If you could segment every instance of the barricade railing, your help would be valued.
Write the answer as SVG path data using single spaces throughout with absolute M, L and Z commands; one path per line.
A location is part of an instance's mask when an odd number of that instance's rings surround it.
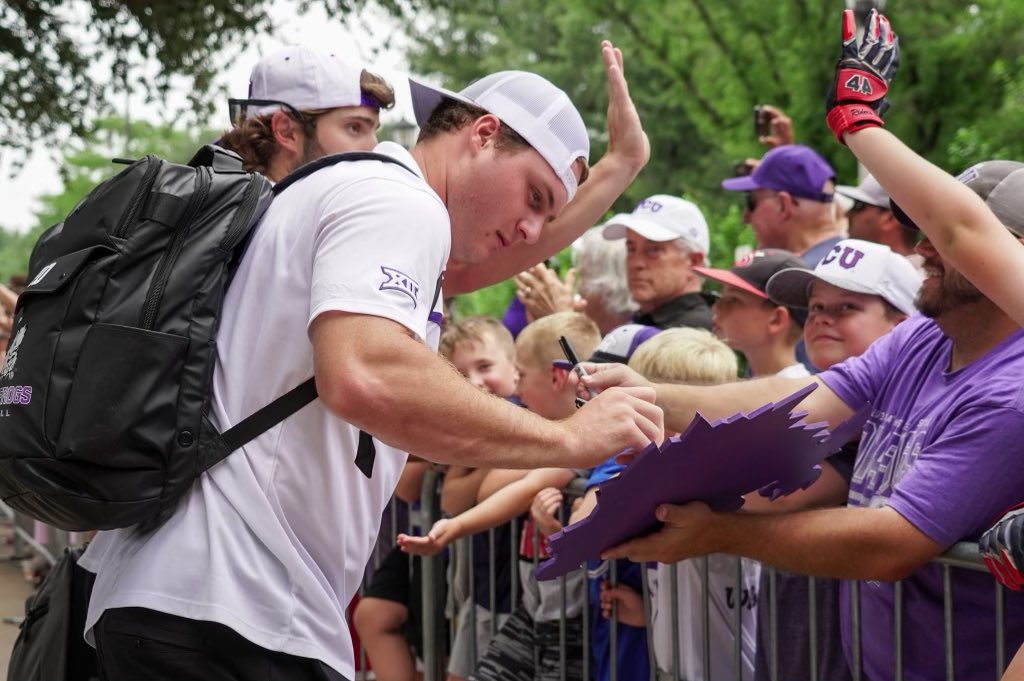
M 424 681 L 440 681 L 445 678 L 445 632 L 454 633 L 454 622 L 444 619 L 444 603 L 440 601 L 445 573 L 443 555 L 422 559 L 423 649 L 420 653 Z M 713 659 L 709 641 L 710 606 L 707 558 L 702 558 L 699 631 L 695 633 L 705 678 L 746 681 L 753 676 L 744 670 L 742 637 L 736 635 L 730 659 Z M 954 680 L 953 609 L 952 570 L 986 571 L 976 543 L 961 542 L 935 560 L 943 572 L 944 627 L 942 643 L 947 679 Z M 650 681 L 682 678 L 683 663 L 679 645 L 674 645 L 669 658 L 659 671 L 653 648 L 651 606 L 646 565 L 643 566 L 642 599 L 648 638 L 649 677 Z M 412 523 L 428 530 L 441 515 L 439 501 L 439 474 L 432 470 L 425 480 L 420 510 Z M 769 674 L 772 679 L 778 679 L 777 659 L 780 642 L 773 587 L 769 587 L 769 594 L 757 594 L 757 608 L 768 607 L 769 632 L 767 637 Z M 861 618 L 858 582 L 851 584 L 851 644 L 850 671 L 854 681 L 865 678 L 860 659 Z M 992 677 L 998 681 L 1006 664 L 1004 589 L 993 580 L 997 638 L 996 657 L 992 662 Z M 816 679 L 820 652 L 817 643 L 820 625 L 814 593 L 814 578 L 809 577 L 807 620 L 810 680 Z M 895 585 L 894 620 L 894 667 L 891 679 L 902 681 L 906 671 L 903 667 L 902 630 L 905 625 L 901 581 Z M 602 616 L 584 596 L 580 609 L 583 643 L 580 664 L 583 679 L 589 679 L 591 672 L 591 648 L 590 631 L 592 618 Z M 565 599 L 567 578 L 563 576 L 559 589 L 563 597 L 558 628 L 562 680 L 567 679 L 567 612 L 572 609 Z M 494 532 L 488 533 L 491 626 L 496 628 L 497 593 Z M 609 622 L 608 679 L 618 681 L 617 623 L 614 613 Z M 730 557 L 736 560 L 734 632 L 741 632 L 743 577 L 739 557 Z M 684 634 L 677 609 L 670 611 L 671 640 L 678 642 Z M 514 608 L 521 593 L 518 571 L 513 568 L 508 586 Z M 511 553 L 513 561 L 519 562 L 518 523 L 513 522 Z M 667 587 L 671 590 L 670 602 L 678 602 L 679 585 L 672 570 Z M 471 658 L 474 669 L 486 651 L 475 650 L 476 638 L 472 636 Z M 575 481 L 567 490 L 569 495 L 582 495 L 582 481 Z M 613 560 L 608 567 L 607 579 L 614 585 L 618 578 Z M 766 567 L 769 585 L 774 581 L 774 570 Z M 469 617 L 475 620 L 476 608 L 468 608 Z M 363 671 L 357 679 L 371 678 Z
M 445 604 L 441 599 L 446 578 L 443 555 L 421 559 L 422 647 L 420 654 L 424 681 L 442 681 L 445 677 L 446 634 L 453 638 L 455 622 L 445 620 Z M 440 472 L 431 468 L 425 475 L 419 507 L 416 511 L 394 498 L 385 514 L 381 535 L 372 553 L 367 570 L 368 579 L 390 549 L 398 532 L 427 531 L 440 517 Z M 80 545 L 85 535 L 53 529 L 18 513 L 0 501 L 0 520 L 9 523 L 16 543 L 12 554 L 23 559 L 34 555 L 51 565 L 65 548 Z M 932 562 L 941 566 L 943 586 L 943 621 L 942 644 L 947 681 L 955 680 L 953 584 L 953 570 L 987 572 L 976 543 L 960 542 Z M 731 659 L 725 663 L 732 675 L 722 676 L 715 671 L 723 662 L 712 658 L 709 643 L 709 570 L 707 557 L 700 559 L 703 565 L 700 607 L 702 668 L 715 675 L 708 678 L 747 680 L 743 673 L 741 636 L 735 638 Z M 674 645 L 666 668 L 659 673 L 652 642 L 652 622 L 647 566 L 642 566 L 642 599 L 648 638 L 649 681 L 681 678 L 682 661 L 678 644 Z M 996 638 L 991 678 L 999 681 L 1007 662 L 1005 634 L 1005 589 L 993 579 L 993 594 Z M 779 634 L 776 613 L 774 569 L 765 567 L 768 572 L 769 594 L 758 594 L 758 607 L 769 607 L 768 655 L 770 679 L 778 679 Z M 859 583 L 851 581 L 850 672 L 854 681 L 864 679 L 861 661 L 861 623 Z M 902 582 L 895 583 L 893 617 L 894 681 L 904 680 L 903 633 L 905 622 Z M 808 577 L 808 616 L 810 681 L 818 680 L 818 623 L 813 577 Z M 582 631 L 582 679 L 590 679 L 591 649 L 590 631 L 592 618 L 603 616 L 592 609 L 585 583 L 580 612 Z M 497 632 L 497 593 L 495 532 L 488 531 L 490 616 L 492 635 Z M 567 681 L 567 581 L 570 577 L 560 577 L 561 611 L 559 634 L 561 680 Z M 609 680 L 618 681 L 617 621 L 614 610 L 609 621 Z M 737 596 L 734 631 L 740 631 L 742 576 L 740 558 L 736 557 L 735 592 Z M 519 551 L 519 523 L 512 521 L 510 554 L 517 567 Z M 671 609 L 671 640 L 679 643 L 683 634 L 677 608 Z M 513 609 L 520 596 L 519 571 L 512 568 L 509 587 Z M 359 646 L 357 680 L 368 680 L 365 650 Z M 669 572 L 670 601 L 678 602 L 678 585 L 675 571 Z M 567 496 L 582 496 L 584 483 L 578 479 L 566 489 Z M 476 636 L 471 637 L 470 655 L 473 668 L 486 651 L 475 650 Z M 614 586 L 618 581 L 615 561 L 608 563 L 608 581 Z M 535 529 L 533 559 L 536 565 L 540 540 Z M 469 582 L 473 581 L 474 560 L 469 560 Z M 475 621 L 476 608 L 468 608 L 469 617 Z M 469 537 L 460 541 L 468 551 Z M 471 587 L 467 598 L 474 598 Z M 588 570 L 580 569 L 586 579 Z

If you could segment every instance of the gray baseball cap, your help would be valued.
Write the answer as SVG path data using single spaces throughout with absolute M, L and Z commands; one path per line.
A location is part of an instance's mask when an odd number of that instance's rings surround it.
M 958 180 L 969 187 L 982 198 L 1003 225 L 1018 237 L 1024 237 L 1024 163 L 1013 161 L 993 160 L 979 163 L 970 167 L 957 176 Z M 898 221 L 906 227 L 918 229 L 917 225 L 910 219 L 896 203 L 892 201 L 891 208 Z

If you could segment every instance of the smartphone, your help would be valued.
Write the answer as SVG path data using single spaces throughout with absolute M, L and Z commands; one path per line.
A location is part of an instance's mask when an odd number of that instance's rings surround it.
M 761 105 L 757 105 L 753 107 L 754 117 L 754 127 L 755 135 L 759 137 L 766 136 L 771 133 L 771 121 L 769 116 Z

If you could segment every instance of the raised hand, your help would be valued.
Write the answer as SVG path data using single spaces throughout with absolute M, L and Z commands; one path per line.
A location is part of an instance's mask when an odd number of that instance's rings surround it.
M 608 96 L 609 101 L 606 119 L 608 135 L 608 149 L 606 153 L 619 155 L 626 159 L 637 173 L 646 164 L 650 156 L 650 144 L 635 106 L 629 95 L 628 87 L 624 74 L 622 52 L 609 41 L 605 39 L 602 43 L 602 52 L 606 68 Z
M 886 18 L 873 9 L 869 16 L 862 41 L 858 44 L 853 10 L 845 10 L 843 15 L 842 36 L 842 55 L 837 63 L 835 76 L 825 102 L 826 121 L 838 140 L 844 144 L 843 135 L 866 127 L 883 125 L 882 116 L 890 106 L 886 97 L 888 86 L 898 69 L 899 63 L 899 43 Z
M 762 106 L 762 115 L 767 116 L 770 124 L 770 133 L 759 137 L 759 141 L 770 148 L 783 145 L 794 144 L 794 138 L 792 124 L 792 120 L 780 109 L 771 105 L 766 104 Z

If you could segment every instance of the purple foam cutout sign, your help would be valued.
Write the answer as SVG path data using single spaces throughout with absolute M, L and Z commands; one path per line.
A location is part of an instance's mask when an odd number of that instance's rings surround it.
M 618 476 L 598 486 L 598 502 L 592 514 L 552 535 L 548 540 L 552 557 L 539 565 L 534 574 L 541 580 L 553 579 L 578 569 L 585 560 L 598 557 L 601 552 L 624 541 L 653 532 L 661 526 L 653 514 L 659 505 L 703 501 L 716 511 L 736 511 L 743 505 L 743 496 L 755 490 L 772 499 L 806 488 L 820 476 L 820 462 L 859 433 L 871 409 L 866 406 L 830 433 L 824 422 L 804 423 L 805 412 L 790 411 L 818 386 L 812 383 L 778 402 L 768 403 L 751 412 L 709 422 L 699 412 L 684 433 L 666 440 L 660 448 L 651 443 Z

